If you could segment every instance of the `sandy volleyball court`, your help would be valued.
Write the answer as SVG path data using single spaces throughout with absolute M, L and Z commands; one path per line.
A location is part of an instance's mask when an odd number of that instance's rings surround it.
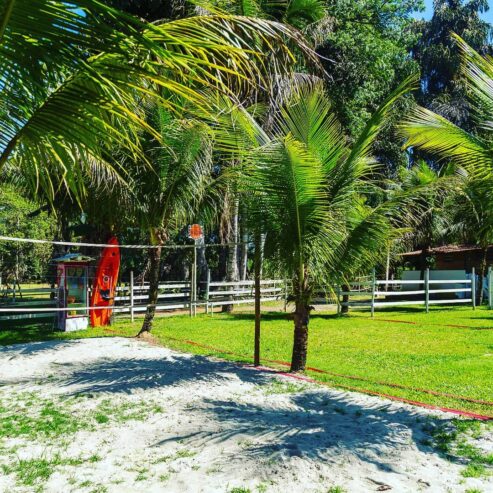
M 339 485 L 349 492 L 385 491 L 408 492 L 424 491 L 437 492 L 493 491 L 492 477 L 468 478 L 463 477 L 464 463 L 461 459 L 446 458 L 437 450 L 432 431 L 439 428 L 449 429 L 452 417 L 355 393 L 342 392 L 203 357 L 184 354 L 130 339 L 110 338 L 24 344 L 0 348 L 0 448 L 0 491 L 167 492 L 327 492 Z M 492 446 L 490 429 L 475 441 L 486 451 Z

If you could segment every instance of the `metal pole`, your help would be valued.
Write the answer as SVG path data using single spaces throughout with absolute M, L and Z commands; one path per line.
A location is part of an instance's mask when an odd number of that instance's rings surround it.
M 193 283 L 194 285 L 193 279 L 194 271 L 193 267 L 193 263 L 192 261 L 192 266 L 189 277 L 189 316 L 192 317 L 193 315 Z
M 426 313 L 429 313 L 429 282 L 430 272 L 428 267 L 425 271 L 425 305 Z
M 254 335 L 254 366 L 260 366 L 260 349 L 261 327 L 261 267 L 262 263 L 261 240 L 260 230 L 256 229 L 255 234 L 254 272 L 254 289 L 255 293 L 254 298 L 255 312 Z
M 376 284 L 375 269 L 373 269 L 372 278 L 372 288 L 371 307 L 371 316 L 373 319 L 374 315 L 374 310 L 375 296 Z
M 193 315 L 196 316 L 197 310 L 197 240 L 194 240 L 194 265 L 193 267 L 194 273 L 193 294 L 194 292 L 193 301 Z
M 131 271 L 130 272 L 130 308 L 131 322 L 134 322 L 134 274 L 133 270 Z
M 472 267 L 471 280 L 471 292 L 472 304 L 473 310 L 475 309 L 476 305 L 476 284 L 475 273 L 475 269 L 476 268 Z

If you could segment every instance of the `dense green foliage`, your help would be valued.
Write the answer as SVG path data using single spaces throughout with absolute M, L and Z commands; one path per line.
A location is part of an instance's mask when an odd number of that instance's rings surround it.
M 14 187 L 4 186 L 0 190 L 0 235 L 51 240 L 56 233 L 57 224 L 54 218 L 45 212 L 39 212 L 38 207 L 18 194 Z M 5 242 L 0 242 L 0 259 L 2 282 L 12 285 L 16 279 L 42 280 L 46 278 L 52 254 L 52 246 L 48 244 L 34 244 L 20 243 L 14 246 Z
M 421 90 L 417 97 L 420 104 L 435 111 L 460 125 L 467 125 L 470 129 L 472 124 L 469 115 L 469 106 L 464 85 L 460 77 L 461 59 L 460 52 L 450 33 L 458 34 L 473 48 L 484 54 L 493 52 L 490 43 L 493 32 L 490 24 L 480 18 L 480 14 L 489 9 L 488 0 L 435 0 L 433 16 L 430 20 L 416 23 L 415 30 L 418 34 L 418 41 L 413 48 L 413 55 L 419 64 L 422 76 Z

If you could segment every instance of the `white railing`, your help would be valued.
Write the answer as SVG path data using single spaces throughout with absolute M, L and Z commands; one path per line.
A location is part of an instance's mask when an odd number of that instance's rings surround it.
M 202 291 L 193 288 L 191 281 L 160 282 L 156 311 L 189 310 L 191 317 L 197 313 L 197 307 L 203 307 L 206 313 L 213 313 L 214 307 L 228 305 L 254 304 L 254 281 L 222 282 L 211 282 L 209 274 L 207 282 L 201 283 Z M 4 298 L 0 302 L 0 320 L 15 320 L 56 317 L 57 311 L 69 309 L 57 308 L 57 299 L 51 296 L 53 292 L 57 296 L 57 289 L 41 288 L 22 290 L 23 298 L 6 292 Z M 112 309 L 115 315 L 128 313 L 133 321 L 135 314 L 147 311 L 149 284 L 140 284 L 134 283 L 134 277 L 132 272 L 127 284 L 117 286 Z M 282 280 L 261 280 L 261 303 L 283 300 L 286 306 L 286 282 Z M 71 311 L 87 311 L 95 309 L 88 306 L 70 308 Z M 32 299 L 42 293 L 45 299 Z M 87 299 L 90 300 L 91 291 L 89 287 Z
M 56 306 L 56 300 L 51 293 L 56 293 L 56 289 L 39 286 L 24 289 L 18 288 L 4 288 L 0 290 L 0 321 L 6 321 L 32 319 L 47 318 L 52 317 L 56 314 L 49 309 Z
M 250 304 L 254 303 L 254 281 L 248 281 L 228 282 L 208 282 L 206 285 L 204 301 L 207 313 L 212 312 L 215 306 Z M 261 280 L 261 303 L 272 301 L 278 301 L 283 300 L 286 305 L 287 295 L 287 283 L 283 280 Z
M 348 290 L 338 289 L 337 296 L 338 311 L 343 307 L 369 307 L 373 316 L 375 308 L 393 306 L 422 305 L 428 313 L 430 305 L 439 304 L 471 304 L 474 310 L 476 303 L 476 275 L 473 267 L 470 279 L 444 280 L 431 280 L 429 268 L 425 272 L 424 279 L 418 280 L 377 280 L 374 276 L 372 280 L 363 282 L 359 281 L 347 283 Z M 451 284 L 462 287 L 432 289 L 434 285 L 446 285 Z M 355 284 L 367 286 L 365 291 L 351 289 Z M 351 296 L 366 296 L 368 299 L 358 299 L 351 301 Z M 488 302 L 491 309 L 493 298 L 490 294 Z M 493 278 L 491 268 L 488 274 L 488 280 Z M 436 295 L 452 295 L 457 295 L 452 297 L 442 297 Z M 381 286 L 391 287 L 390 290 L 381 289 Z M 340 300 L 345 296 L 348 301 Z M 412 289 L 405 288 L 411 285 Z M 410 298 L 405 301 L 404 297 Z

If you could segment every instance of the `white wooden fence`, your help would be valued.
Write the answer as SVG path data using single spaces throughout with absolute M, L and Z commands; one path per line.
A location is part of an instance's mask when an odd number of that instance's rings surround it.
M 207 313 L 213 313 L 214 307 L 228 305 L 254 304 L 254 281 L 222 282 L 211 282 L 209 276 L 207 282 L 201 283 L 203 288 L 199 294 L 198 288 L 192 289 L 190 281 L 160 283 L 159 288 L 158 303 L 156 309 L 158 311 L 188 309 L 191 316 L 195 316 L 197 312 L 197 307 L 203 307 Z M 135 285 L 131 275 L 129 285 L 117 287 L 114 313 L 130 313 L 133 320 L 134 313 L 146 311 L 149 285 Z M 261 285 L 261 303 L 272 301 L 286 300 L 286 282 L 282 280 L 262 280 Z
M 195 316 L 199 307 L 203 307 L 207 313 L 213 313 L 216 306 L 231 305 L 254 304 L 254 281 L 224 282 L 210 282 L 210 276 L 204 284 L 199 296 L 198 288 L 192 289 L 191 281 L 161 282 L 159 286 L 158 301 L 156 311 L 189 310 L 190 316 Z M 57 289 L 39 287 L 35 288 L 16 290 L 5 289 L 0 292 L 0 321 L 38 319 L 42 318 L 47 319 L 55 317 L 57 308 Z M 115 315 L 128 313 L 133 320 L 135 315 L 146 311 L 149 291 L 149 284 L 135 284 L 132 272 L 128 283 L 117 286 L 113 309 Z M 281 280 L 262 280 L 261 285 L 261 303 L 283 300 L 286 304 L 286 282 Z M 90 307 L 82 307 L 72 310 L 86 310 Z M 90 300 L 91 288 L 86 299 Z
M 54 298 L 57 290 L 49 287 L 40 286 L 23 289 L 4 288 L 0 292 L 0 321 L 9 321 L 46 318 L 54 317 L 55 313 L 47 310 L 56 307 L 56 299 Z M 15 312 L 4 311 L 2 315 L 2 308 L 6 310 L 15 309 Z
M 206 311 L 207 313 L 216 306 L 230 305 L 249 304 L 254 303 L 254 281 L 241 281 L 239 282 L 209 282 L 206 287 L 205 298 Z M 261 302 L 278 301 L 283 299 L 286 304 L 287 285 L 286 281 L 280 280 L 261 280 Z
M 337 298 L 338 312 L 342 306 L 351 307 L 369 307 L 373 316 L 375 308 L 393 306 L 408 306 L 412 305 L 423 306 L 428 313 L 430 305 L 439 304 L 471 304 L 474 310 L 476 303 L 476 275 L 473 267 L 470 279 L 462 279 L 448 280 L 440 279 L 434 280 L 430 279 L 430 270 L 426 269 L 423 280 L 377 280 L 374 275 L 371 280 L 364 281 L 360 280 L 348 283 L 349 290 L 338 289 Z M 489 290 L 488 304 L 491 309 L 493 302 L 492 290 Z M 489 287 L 493 276 L 491 268 L 488 273 Z M 345 295 L 349 301 L 341 301 Z M 450 285 L 450 288 L 443 288 L 444 285 Z M 356 285 L 360 289 L 353 289 Z M 405 289 L 409 286 L 413 289 Z M 362 291 L 361 287 L 366 288 Z

